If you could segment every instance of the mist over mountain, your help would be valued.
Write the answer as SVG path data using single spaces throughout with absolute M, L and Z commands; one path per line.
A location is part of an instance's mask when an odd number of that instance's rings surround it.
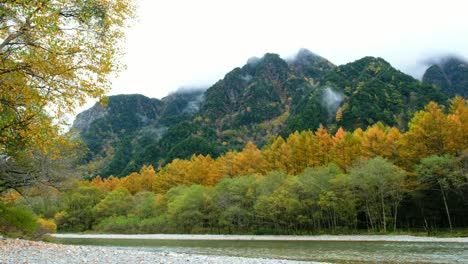
M 105 177 L 110 175 L 121 176 L 137 170 L 143 165 L 150 164 L 157 167 L 176 158 L 189 158 L 196 153 L 215 157 L 229 150 L 240 150 L 249 140 L 260 146 L 265 145 L 272 136 L 288 134 L 297 130 L 315 130 L 321 123 L 332 132 L 341 126 L 345 129 L 365 128 L 369 125 L 379 122 L 404 129 L 411 116 L 430 101 L 446 104 L 447 98 L 437 86 L 423 83 L 399 71 L 381 58 L 367 57 L 338 67 L 327 60 L 303 48 L 293 58 L 285 60 L 276 54 L 268 53 L 262 57 L 249 59 L 246 64 L 229 72 L 220 80 L 207 89 L 183 89 L 158 100 L 139 95 L 126 95 L 110 96 L 108 107 L 103 107 L 98 104 L 78 115 L 73 126 L 77 130 L 89 150 L 82 164 L 89 176 L 100 175 Z
M 430 66 L 425 72 L 423 76 L 423 82 L 437 86 L 441 89 L 442 92 L 449 96 L 459 95 L 465 98 L 468 98 L 468 62 L 461 58 L 454 56 L 447 56 L 432 61 Z

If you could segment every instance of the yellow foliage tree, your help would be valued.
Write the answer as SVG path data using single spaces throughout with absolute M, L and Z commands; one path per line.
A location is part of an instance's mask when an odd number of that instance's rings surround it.
M 256 146 L 253 142 L 249 141 L 241 152 L 237 153 L 237 154 L 234 158 L 233 164 L 234 170 L 236 176 L 254 174 L 262 174 L 266 173 L 267 165 L 266 159 L 261 152 Z
M 121 186 L 121 179 L 117 178 L 113 176 L 111 176 L 107 178 L 106 179 L 104 182 L 104 186 L 107 191 L 112 191 L 116 189 Z
M 187 160 L 176 159 L 161 169 L 158 174 L 157 180 L 154 182 L 153 189 L 156 193 L 164 193 L 173 187 L 180 185 L 189 185 L 191 184 L 190 180 L 191 176 L 187 174 L 190 170 L 191 165 L 191 161 Z
M 190 182 L 194 184 L 209 185 L 214 185 L 217 181 L 212 173 L 211 168 L 214 162 L 210 155 L 205 156 L 201 155 L 193 155 L 190 160 L 191 164 L 189 169 L 187 172 L 187 176 Z
M 400 148 L 401 144 L 400 143 L 402 136 L 402 134 L 398 128 L 392 127 L 387 131 L 385 140 L 385 144 L 387 149 L 385 152 L 386 156 L 384 156 L 392 161 L 397 162 L 400 156 Z
M 367 129 L 364 133 L 362 144 L 363 152 L 364 156 L 371 158 L 373 157 L 380 156 L 386 157 L 390 155 L 387 146 L 385 131 L 385 126 L 380 122 L 373 125 L 367 128 Z
M 430 102 L 425 108 L 424 110 L 417 112 L 409 124 L 409 131 L 403 135 L 401 144 L 404 151 L 401 152 L 402 159 L 402 163 L 407 164 L 413 164 L 425 157 L 433 155 L 456 154 L 456 150 L 460 148 L 464 149 L 463 142 L 459 147 L 455 142 L 459 140 L 454 138 L 463 128 L 459 128 L 462 124 L 454 120 L 458 119 L 453 115 L 452 122 L 444 112 L 444 108 L 438 105 L 434 102 Z M 466 134 L 464 135 L 459 135 L 462 143 L 466 138 Z
M 31 147 L 45 151 L 51 150 L 50 142 L 58 136 L 60 125 L 65 122 L 65 114 L 73 112 L 76 107 L 83 104 L 88 97 L 97 98 L 103 96 L 110 86 L 108 76 L 121 68 L 118 56 L 121 52 L 120 40 L 122 40 L 125 23 L 133 14 L 132 0 L 57 0 L 53 1 L 43 0 L 0 1 L 0 152 L 10 155 Z
M 121 179 L 121 184 L 119 185 L 125 188 L 132 194 L 134 194 L 142 190 L 143 190 L 142 182 L 142 178 L 141 175 L 135 172 L 134 172 Z
M 342 168 L 344 172 L 348 172 L 348 171 L 352 166 L 357 159 L 361 156 L 361 142 L 358 137 L 351 133 L 345 131 L 340 127 L 333 138 L 332 158 L 332 161 Z
M 264 156 L 267 161 L 269 170 L 280 170 L 288 173 L 291 169 L 291 164 L 290 159 L 291 155 L 291 151 L 288 144 L 287 145 L 286 141 L 280 136 L 275 139 L 272 144 L 266 147 L 263 151 Z
M 233 160 L 237 153 L 235 152 L 227 152 L 227 153 L 220 157 L 216 160 L 218 171 L 220 177 L 231 177 L 235 176 Z
M 450 112 L 447 118 L 448 125 L 447 138 L 445 142 L 445 146 L 448 151 L 453 154 L 459 155 L 463 154 L 461 153 L 468 148 L 468 112 L 467 101 L 460 97 L 456 97 L 451 101 Z
M 315 155 L 314 160 L 314 166 L 321 166 L 325 165 L 329 163 L 331 159 L 331 150 L 333 146 L 333 142 L 332 138 L 328 132 L 321 124 L 315 133 L 314 150 Z
M 143 166 L 140 170 L 139 174 L 141 178 L 141 183 L 140 185 L 142 189 L 139 191 L 152 191 L 152 187 L 155 181 L 157 176 L 156 171 L 155 171 L 153 166 L 151 165 L 147 165 L 149 166 Z

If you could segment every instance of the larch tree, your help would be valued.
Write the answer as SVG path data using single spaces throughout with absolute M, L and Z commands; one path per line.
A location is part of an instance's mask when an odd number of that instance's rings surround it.
M 268 164 L 265 158 L 262 154 L 260 150 L 258 149 L 254 143 L 249 141 L 241 152 L 237 153 L 234 158 L 233 163 L 234 167 L 235 175 L 264 174 Z
M 384 157 L 388 156 L 387 154 L 388 148 L 385 139 L 386 138 L 385 133 L 385 128 L 382 123 L 378 123 L 374 125 L 369 127 L 368 127 L 364 134 L 362 145 L 363 151 L 365 156 L 371 158 L 379 155 Z
M 461 155 L 463 151 L 468 148 L 468 101 L 458 96 L 451 100 L 450 113 L 447 118 L 449 127 L 447 130 L 448 134 L 446 141 L 446 147 L 451 154 L 457 155 Z
M 336 133 L 333 139 L 334 143 L 332 151 L 333 162 L 339 165 L 346 173 L 356 160 L 360 157 L 361 153 L 361 143 L 351 132 L 346 132 L 340 128 Z
M 328 132 L 321 124 L 315 133 L 314 149 L 315 153 L 315 165 L 317 166 L 321 166 L 326 165 L 330 162 L 331 156 L 331 150 L 333 146 L 333 140 L 329 133 Z
M 285 140 L 279 135 L 273 142 L 270 146 L 266 147 L 263 151 L 269 165 L 268 170 L 281 170 L 285 172 L 288 172 L 292 170 L 292 166 L 290 161 L 292 152 L 289 146 Z
M 432 155 L 437 155 L 446 153 L 447 149 L 446 142 L 449 126 L 447 118 L 442 107 L 431 101 L 425 108 L 424 110 L 417 112 L 409 124 L 409 130 L 402 139 L 403 148 L 406 150 L 401 153 L 403 158 L 405 159 L 407 163 L 416 163 L 423 158 Z

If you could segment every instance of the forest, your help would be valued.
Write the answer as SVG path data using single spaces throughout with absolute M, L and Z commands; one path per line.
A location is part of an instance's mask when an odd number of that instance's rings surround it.
M 451 60 L 449 64 L 431 67 L 421 82 L 395 68 L 381 58 L 367 57 L 339 66 L 305 49 L 300 50 L 294 58 L 284 59 L 277 54 L 267 53 L 261 58 L 251 58 L 244 66 L 235 68 L 207 89 L 174 93 L 160 99 L 137 95 L 106 96 L 111 88 L 111 77 L 123 69 L 123 42 L 128 25 L 135 15 L 134 0 L 79 0 L 35 1 L 0 1 L 0 236 L 37 238 L 47 233 L 80 231 L 134 233 L 160 232 L 173 233 L 237 233 L 274 234 L 419 231 L 434 233 L 442 230 L 457 231 L 468 226 L 467 161 L 468 112 L 466 100 L 455 96 L 448 104 L 447 97 L 462 95 L 468 79 L 465 62 Z M 66 118 L 89 99 L 96 99 L 99 103 L 77 116 L 71 130 Z M 333 102 L 327 99 L 330 92 L 336 97 Z
M 339 127 L 333 134 L 322 126 L 315 130 L 296 131 L 286 137 L 274 136 L 260 149 L 250 141 L 242 150 L 228 152 L 216 158 L 206 155 L 194 155 L 189 159 L 178 159 L 158 168 L 148 165 L 124 177 L 97 177 L 88 180 L 68 179 L 58 188 L 48 185 L 37 185 L 22 192 L 11 190 L 4 194 L 0 209 L 5 216 L 0 224 L 8 233 L 19 235 L 55 231 L 66 232 L 87 231 L 111 233 L 162 233 L 283 234 L 424 232 L 431 235 L 443 231 L 466 235 L 468 223 L 468 113 L 467 100 L 456 96 L 448 106 L 430 102 L 410 120 L 406 132 L 379 122 L 362 129 L 347 131 Z M 37 220 L 33 225 L 31 219 Z

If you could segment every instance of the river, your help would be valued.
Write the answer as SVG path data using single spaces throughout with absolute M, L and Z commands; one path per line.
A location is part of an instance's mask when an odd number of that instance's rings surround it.
M 165 235 L 69 235 L 54 236 L 54 242 L 64 244 L 109 246 L 110 247 L 142 251 L 170 252 L 203 255 L 237 256 L 263 258 L 326 262 L 335 263 L 468 263 L 468 238 L 451 239 L 447 238 L 432 238 L 401 236 L 311 236 L 307 237 L 293 236 L 219 236 Z

